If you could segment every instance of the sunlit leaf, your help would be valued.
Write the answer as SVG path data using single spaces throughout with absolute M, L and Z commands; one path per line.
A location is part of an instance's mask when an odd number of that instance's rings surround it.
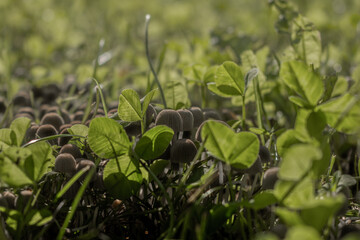
M 112 159 L 106 164 L 103 175 L 104 183 L 107 190 L 110 195 L 116 198 L 122 199 L 126 199 L 135 194 L 139 191 L 143 179 L 141 172 L 139 168 L 139 163 L 135 159 L 131 159 L 128 155 L 124 155 L 116 159 Z
M 104 117 L 99 117 L 93 119 L 90 124 L 88 135 L 88 141 L 91 149 L 99 156 L 105 158 L 114 158 L 115 156 L 119 156 L 127 152 L 129 148 L 130 143 L 125 131 L 121 125 L 114 120 Z
M 135 147 L 135 151 L 139 156 L 145 160 L 150 160 L 155 158 L 161 155 L 165 151 L 172 139 L 174 133 L 172 129 L 163 125 L 159 125 L 145 132 L 143 136 L 141 138 L 137 143 Z
M 134 121 L 138 121 L 142 119 L 142 113 L 140 99 L 138 93 L 131 89 L 126 89 L 124 90 L 123 90 L 119 98 L 118 113 L 119 116 L 122 120 L 130 122 Z

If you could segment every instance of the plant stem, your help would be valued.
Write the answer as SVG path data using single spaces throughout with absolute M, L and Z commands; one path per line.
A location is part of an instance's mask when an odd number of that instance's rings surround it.
M 82 185 L 76 195 L 72 203 L 71 208 L 68 213 L 62 226 L 58 234 L 56 239 L 59 240 L 63 239 L 66 229 L 70 223 L 71 220 L 75 213 L 76 209 L 77 208 L 82 197 L 88 185 L 89 184 L 93 174 L 95 173 L 95 168 L 91 168 Z
M 257 112 L 257 116 L 258 128 L 263 129 L 262 116 L 262 109 L 261 105 L 262 105 L 261 97 L 258 80 L 258 79 L 257 75 L 253 80 L 254 89 L 255 97 Z M 260 137 L 263 144 L 265 143 L 265 139 L 263 134 L 261 134 Z
M 147 14 L 145 19 L 145 45 L 146 55 L 151 71 L 153 74 L 156 82 L 159 88 L 159 89 L 165 109 L 167 108 L 165 97 L 164 93 L 159 80 L 156 72 L 153 66 L 150 58 L 148 42 L 148 28 L 151 16 L 148 14 Z
M 166 239 L 171 239 L 173 235 L 173 231 L 175 220 L 174 212 L 175 212 L 174 208 L 173 203 L 163 184 L 162 183 L 148 166 L 144 160 L 140 159 L 135 152 L 133 152 L 135 157 L 136 157 L 140 164 L 145 168 L 155 181 L 163 192 L 166 199 L 168 203 L 170 210 L 170 219 L 169 228 L 167 234 Z
M 242 103 L 243 101 L 242 110 L 242 130 L 245 131 L 246 129 L 246 114 L 245 99 L 245 93 L 242 97 Z

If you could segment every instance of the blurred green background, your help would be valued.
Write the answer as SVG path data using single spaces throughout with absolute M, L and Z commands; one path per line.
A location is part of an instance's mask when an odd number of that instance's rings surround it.
M 97 77 L 100 82 L 107 84 L 111 90 L 110 97 L 116 98 L 122 89 L 128 87 L 144 90 L 149 74 L 149 67 L 146 60 L 144 44 L 144 26 L 146 14 L 152 14 L 149 30 L 151 57 L 156 64 L 166 43 L 167 49 L 161 78 L 161 82 L 169 78 L 181 78 L 185 68 L 194 64 L 201 64 L 208 66 L 221 63 L 226 60 L 239 61 L 239 57 L 242 52 L 249 49 L 255 51 L 267 45 L 271 52 L 278 52 L 290 45 L 286 37 L 277 33 L 275 26 L 281 15 L 267 0 L 182 0 L 153 0 L 149 1 L 135 0 L 128 1 L 110 0 L 99 1 L 95 0 L 0 0 L 0 81 L 2 85 L 1 95 L 6 95 L 9 100 L 21 88 L 28 85 L 40 85 L 51 82 L 61 83 L 67 74 L 75 75 L 78 83 L 84 83 L 91 76 L 100 38 L 105 40 L 103 64 L 99 69 Z M 360 62 L 360 1 L 352 0 L 328 0 L 324 1 L 296 0 L 289 2 L 303 15 L 313 22 L 322 35 L 323 53 L 329 57 L 331 66 L 338 72 L 346 76 L 351 74 L 353 70 Z

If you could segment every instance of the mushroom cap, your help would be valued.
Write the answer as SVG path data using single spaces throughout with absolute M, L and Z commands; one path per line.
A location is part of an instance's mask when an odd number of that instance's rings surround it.
M 1 193 L 0 195 L 0 206 L 7 208 L 9 207 L 8 204 L 7 200 L 5 198 Z
M 96 168 L 96 167 L 95 163 L 90 160 L 84 159 L 83 159 L 79 161 L 76 166 L 76 170 L 77 172 L 84 168 L 88 166 L 90 167 L 88 171 L 92 168 Z M 79 179 L 79 181 L 83 181 L 87 175 L 86 173 L 82 175 Z M 93 174 L 92 179 L 93 182 L 96 178 L 96 174 Z
M 13 99 L 13 104 L 16 106 L 31 106 L 31 103 L 29 93 L 25 91 L 19 91 L 15 96 Z
M 50 124 L 44 124 L 46 125 L 42 125 L 37 129 L 36 134 L 35 136 L 41 138 L 51 136 L 59 134 L 58 133 L 54 126 Z M 55 145 L 57 141 L 55 140 L 57 139 L 53 139 L 49 141 L 50 144 Z
M 183 128 L 182 130 L 183 124 L 182 119 L 180 114 L 174 110 L 170 109 L 164 109 L 158 114 L 155 123 L 157 125 L 165 125 L 173 129 L 174 132 L 176 133 L 183 130 Z
M 206 120 L 211 119 L 218 120 L 222 120 L 221 116 L 216 110 L 212 109 L 205 109 L 203 113 L 205 121 Z
M 263 146 L 260 146 L 259 151 L 259 155 L 261 162 L 265 163 L 270 162 L 271 158 L 270 152 L 267 147 Z
M 41 89 L 43 99 L 47 101 L 47 102 L 51 102 L 55 100 L 58 97 L 61 90 L 56 84 L 52 83 L 51 83 L 47 85 L 44 85 Z
M 129 137 L 135 136 L 135 137 L 141 134 L 141 125 L 140 121 L 136 121 L 134 122 L 130 122 L 126 127 L 125 125 L 124 129 Z
M 54 171 L 59 172 L 65 173 L 70 175 L 71 176 L 76 170 L 76 162 L 74 156 L 69 153 L 62 153 L 58 155 L 55 160 L 55 164 Z
M 195 128 L 199 127 L 204 120 L 204 116 L 202 111 L 201 108 L 197 107 L 192 107 L 188 110 L 192 112 L 194 120 L 194 126 Z
M 5 112 L 7 107 L 6 108 L 5 99 L 2 97 L 0 97 L 0 113 L 4 113 Z
M 237 120 L 238 118 L 234 112 L 226 108 L 221 110 L 221 114 L 224 120 L 226 121 Z
M 80 151 L 79 147 L 73 144 L 66 144 L 64 145 L 63 145 L 59 152 L 60 154 L 64 153 L 68 153 L 72 155 L 75 159 L 77 158 L 81 158 L 82 156 L 81 152 Z
M 58 131 L 59 131 L 61 126 L 64 124 L 64 120 L 60 115 L 56 113 L 50 112 L 51 113 L 46 113 L 42 118 L 40 124 L 41 125 L 49 124 L 53 125 L 56 129 Z
M 189 139 L 179 139 L 174 142 L 171 148 L 171 155 L 170 159 L 172 162 L 179 163 L 187 163 L 191 162 L 194 158 L 197 152 L 197 149 L 193 141 Z
M 155 121 L 156 117 L 157 117 L 157 113 L 153 106 L 150 104 L 149 104 L 147 109 L 146 112 L 146 124 L 147 126 L 154 121 Z
M 32 121 L 34 121 L 34 118 L 32 117 L 33 116 L 27 113 L 18 113 L 14 116 L 14 120 L 15 119 L 22 117 L 28 118 Z
M 262 172 L 263 168 L 262 170 L 262 164 L 260 158 L 257 158 L 253 164 L 248 168 L 247 169 L 243 169 L 239 172 L 250 174 L 248 175 L 254 175 L 260 172 Z
M 35 139 L 36 135 L 36 133 L 39 127 L 38 125 L 34 123 L 35 124 L 31 124 L 31 126 L 27 129 L 25 137 L 25 141 L 29 141 Z
M 33 195 L 33 191 L 31 190 L 22 190 L 19 195 L 19 196 L 15 198 L 15 207 L 19 209 L 24 209 L 28 202 L 32 199 Z
M 10 208 L 14 208 L 15 206 L 15 202 L 16 196 L 12 193 L 10 191 L 6 191 L 2 193 L 4 199 L 6 200 L 9 207 Z
M 192 131 L 194 127 L 194 118 L 192 112 L 186 109 L 181 109 L 176 111 L 180 114 L 181 118 L 182 116 L 183 127 L 183 131 Z
M 58 144 L 59 146 L 63 146 L 68 143 L 71 139 L 73 137 L 60 137 L 56 140 L 58 140 Z M 61 130 L 60 134 L 69 134 L 68 129 L 69 128 L 65 128 Z
M 21 107 L 18 111 L 17 113 L 20 114 L 25 113 L 31 115 L 32 119 L 35 119 L 35 116 L 33 108 L 29 107 Z
M 263 182 L 262 187 L 264 190 L 269 189 L 273 189 L 277 180 L 278 180 L 278 175 L 279 167 L 272 167 L 265 171 L 263 178 Z

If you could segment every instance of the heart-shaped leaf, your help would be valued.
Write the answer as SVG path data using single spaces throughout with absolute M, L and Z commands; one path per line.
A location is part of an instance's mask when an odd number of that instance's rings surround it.
M 205 146 L 210 152 L 214 156 L 219 159 L 237 168 L 243 169 L 248 168 L 254 163 L 258 155 L 259 149 L 259 141 L 256 135 L 252 133 L 248 132 L 244 132 L 236 133 L 230 128 L 216 121 L 208 121 L 203 125 L 201 135 L 203 139 L 207 139 Z
M 159 125 L 149 130 L 144 134 L 136 145 L 135 150 L 135 151 L 142 159 L 146 160 L 150 160 L 155 158 L 159 156 L 165 151 L 169 144 L 172 138 L 174 133 L 172 129 L 168 127 L 163 125 Z
M 16 142 L 17 146 L 20 146 L 22 143 L 25 136 L 26 132 L 30 125 L 31 121 L 29 118 L 24 117 L 20 117 L 12 121 L 10 128 L 11 129 L 15 132 L 17 141 Z
M 139 162 L 131 158 L 127 155 L 123 155 L 117 159 L 112 159 L 106 164 L 103 175 L 104 183 L 106 188 L 110 195 L 116 198 L 122 199 L 126 199 L 133 195 L 137 193 L 140 188 L 142 180 L 143 180 L 141 172 L 139 168 Z
M 233 96 L 243 95 L 245 87 L 245 83 L 243 74 L 241 68 L 235 63 L 230 61 L 226 61 L 221 65 L 217 68 L 215 75 L 215 80 L 217 89 L 221 92 L 227 95 L 235 95 Z
M 124 90 L 123 90 L 119 98 L 118 113 L 119 116 L 122 120 L 130 122 L 142 120 L 142 113 L 140 100 L 139 96 L 136 91 L 135 91 L 131 89 L 126 89 Z
M 88 141 L 91 149 L 99 156 L 105 158 L 113 158 L 116 156 L 122 155 L 128 151 L 130 143 L 125 131 L 121 125 L 114 120 L 104 117 L 99 117 L 93 119 L 90 123 L 88 135 Z
M 297 61 L 290 61 L 282 63 L 280 72 L 280 76 L 286 85 L 293 90 L 300 96 L 306 100 L 310 105 L 315 106 L 318 102 L 322 96 L 324 89 L 323 83 L 319 75 L 310 69 L 305 63 Z

